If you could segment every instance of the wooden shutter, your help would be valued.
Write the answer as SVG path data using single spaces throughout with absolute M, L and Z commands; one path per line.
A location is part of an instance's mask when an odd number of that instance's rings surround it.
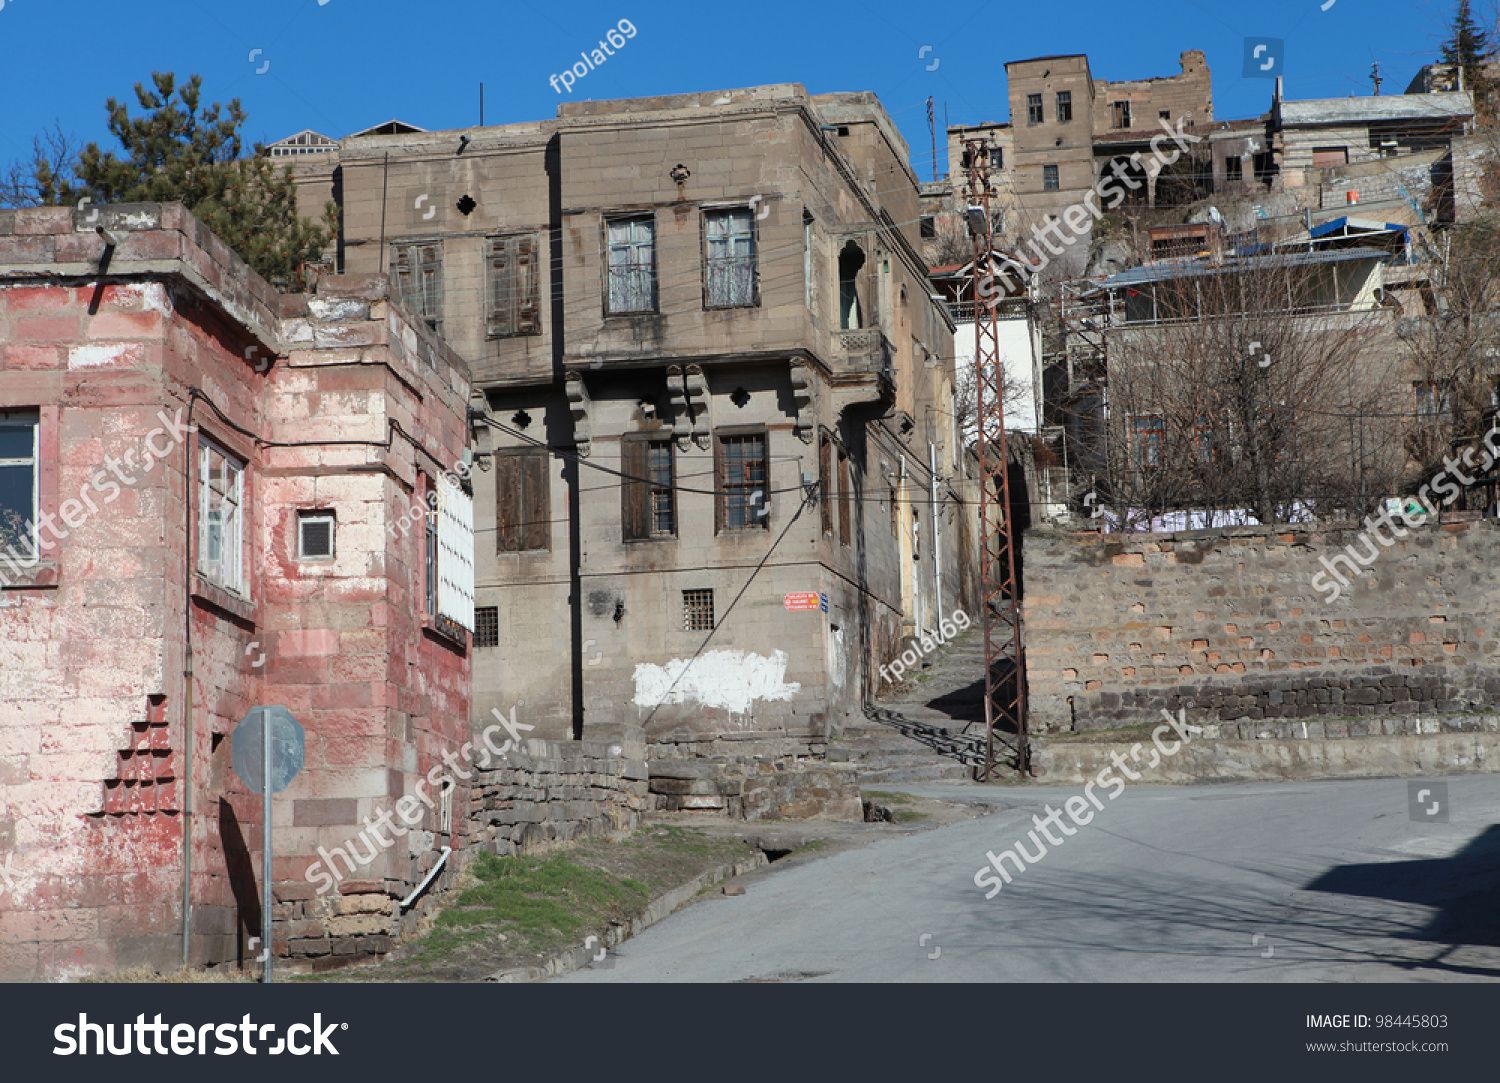
M 831 467 L 831 441 L 824 435 L 820 442 L 820 465 L 821 527 L 823 532 L 831 535 L 833 531 L 833 475 Z
M 515 333 L 514 309 L 511 303 L 511 276 L 514 269 L 509 238 L 501 237 L 489 239 L 488 246 L 489 293 L 487 319 L 487 334 L 491 336 L 507 336 Z
M 526 454 L 523 460 L 525 464 L 525 493 L 523 510 L 525 517 L 524 548 L 531 550 L 545 550 L 550 548 L 550 510 L 548 468 L 549 458 L 545 450 Z
M 714 450 L 714 463 L 715 495 L 714 499 L 715 515 L 715 534 L 721 533 L 724 529 L 725 521 L 725 505 L 727 499 L 725 485 L 725 467 L 722 437 L 716 437 L 713 442 Z
M 522 462 L 521 457 L 515 454 L 496 455 L 497 552 L 514 552 L 521 548 L 520 530 L 522 498 L 521 486 Z
M 621 442 L 621 473 L 627 476 L 621 479 L 621 515 L 623 540 L 629 541 L 649 539 L 651 535 L 650 485 L 642 479 L 648 477 L 649 461 L 649 442 L 637 439 L 626 439 Z
M 441 246 L 437 244 L 422 245 L 418 248 L 422 315 L 434 324 L 442 322 Z
M 408 246 L 392 245 L 390 274 L 396 285 L 398 297 L 410 307 L 414 302 L 411 268 L 411 252 Z
M 536 234 L 515 237 L 515 256 L 512 274 L 514 283 L 513 295 L 516 302 L 515 320 L 516 334 L 540 334 L 540 309 L 538 291 L 538 239 Z
M 846 546 L 850 544 L 850 481 L 847 455 L 840 451 L 838 458 L 839 491 L 839 536 L 841 544 Z

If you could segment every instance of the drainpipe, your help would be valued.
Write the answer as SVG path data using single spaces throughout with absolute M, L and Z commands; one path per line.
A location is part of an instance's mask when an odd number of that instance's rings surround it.
M 192 480 L 193 440 L 184 440 L 184 480 L 188 497 L 184 502 L 185 535 L 184 564 L 184 670 L 185 688 L 183 794 L 183 841 L 181 905 L 181 960 L 184 968 L 190 965 L 191 892 L 194 737 L 193 718 L 193 658 L 191 624 L 192 601 L 193 551 Z M 198 396 L 190 394 L 187 410 L 187 433 L 192 433 L 192 415 Z
M 939 529 L 940 517 L 938 498 L 938 475 L 936 470 L 935 445 L 929 440 L 929 462 L 931 482 L 932 530 L 932 541 L 935 595 L 937 611 L 937 624 L 940 632 L 944 618 L 941 578 L 941 554 Z

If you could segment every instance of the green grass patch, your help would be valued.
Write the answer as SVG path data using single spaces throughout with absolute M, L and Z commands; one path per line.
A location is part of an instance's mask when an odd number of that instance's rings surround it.
M 911 796 L 903 793 L 873 790 L 861 790 L 862 796 L 865 800 L 877 801 L 889 804 L 912 804 L 914 800 Z
M 484 852 L 474 861 L 469 870 L 481 883 L 462 892 L 454 904 L 441 913 L 423 945 L 425 955 L 447 956 L 474 943 L 493 939 L 502 932 L 515 948 L 543 953 L 578 938 L 582 929 L 634 912 L 650 898 L 647 886 L 633 879 L 620 879 L 606 872 L 576 864 L 566 853 L 542 857 L 499 857 Z

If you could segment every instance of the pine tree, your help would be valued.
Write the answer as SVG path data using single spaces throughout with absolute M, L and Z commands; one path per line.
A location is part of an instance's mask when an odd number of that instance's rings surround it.
M 246 116 L 237 98 L 224 106 L 201 107 L 201 78 L 195 74 L 179 87 L 172 72 L 152 74 L 154 91 L 136 83 L 135 91 L 143 116 L 131 117 L 126 106 L 111 97 L 107 103 L 109 129 L 121 145 L 122 157 L 91 142 L 65 170 L 57 170 L 45 159 L 37 160 L 35 186 L 42 204 L 73 205 L 86 196 L 95 204 L 179 201 L 271 284 L 282 290 L 302 288 L 301 265 L 318 259 L 337 229 L 337 209 L 329 202 L 320 225 L 299 216 L 290 166 L 276 168 L 257 143 L 246 158 L 240 132 Z
M 1498 88 L 1486 72 L 1484 64 L 1493 57 L 1494 49 L 1487 35 L 1474 21 L 1468 0 L 1460 0 L 1450 23 L 1450 38 L 1442 44 L 1442 63 L 1459 65 L 1463 73 L 1464 86 L 1473 94 L 1477 107 L 1486 112 Z

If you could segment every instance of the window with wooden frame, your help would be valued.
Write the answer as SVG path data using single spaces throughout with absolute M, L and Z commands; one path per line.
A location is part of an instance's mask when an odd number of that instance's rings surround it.
M 390 276 L 396 287 L 398 295 L 412 313 L 423 319 L 432 330 L 440 331 L 443 319 L 442 261 L 442 241 L 425 242 L 395 242 L 391 247 Z
M 833 509 L 834 491 L 833 493 L 834 478 L 832 468 L 832 445 L 830 439 L 825 435 L 820 438 L 819 460 L 820 476 L 820 509 L 821 527 L 824 534 L 832 535 L 834 530 Z
M 7 548 L 14 557 L 25 559 L 38 553 L 37 525 L 39 518 L 39 410 L 0 410 L 0 548 Z
M 1043 94 L 1037 93 L 1027 95 L 1028 124 L 1034 124 L 1043 123 L 1044 117 Z
M 550 455 L 545 448 L 499 451 L 495 457 L 497 479 L 497 553 L 550 550 L 550 486 L 549 471 Z
M 847 547 L 851 544 L 850 506 L 851 500 L 850 472 L 847 453 L 840 449 L 837 455 L 839 495 L 838 520 L 840 544 Z
M 769 529 L 768 453 L 766 432 L 762 430 L 751 432 L 729 432 L 718 435 L 715 444 L 716 473 L 719 496 L 716 502 L 716 532 L 740 530 Z
M 1113 129 L 1130 129 L 1132 124 L 1131 101 L 1117 101 L 1112 103 L 1113 121 Z
M 243 549 L 244 463 L 222 449 L 200 434 L 198 444 L 199 470 L 198 505 L 198 573 L 211 583 L 242 597 L 246 595 Z
M 1058 190 L 1060 186 L 1059 175 L 1059 167 L 1056 165 L 1043 165 L 1043 189 L 1049 191 Z
M 1137 469 L 1161 467 L 1164 438 L 1163 421 L 1161 417 L 1153 415 L 1130 418 L 1130 441 L 1132 464 Z
M 538 276 L 539 239 L 537 233 L 520 233 L 491 237 L 486 240 L 487 260 L 486 336 L 491 338 L 541 334 Z
M 675 496 L 675 471 L 673 442 L 669 439 L 653 439 L 647 436 L 631 435 L 622 439 L 621 452 L 622 534 L 624 541 L 639 541 L 676 536 L 677 530 Z
M 1061 91 L 1056 93 L 1056 103 L 1057 121 L 1062 123 L 1071 122 L 1072 116 L 1071 91 Z
M 606 219 L 607 268 L 606 313 L 612 315 L 652 313 L 657 310 L 654 215 Z
M 705 271 L 704 298 L 706 308 L 755 306 L 758 302 L 754 216 L 748 208 L 734 208 L 704 212 Z

